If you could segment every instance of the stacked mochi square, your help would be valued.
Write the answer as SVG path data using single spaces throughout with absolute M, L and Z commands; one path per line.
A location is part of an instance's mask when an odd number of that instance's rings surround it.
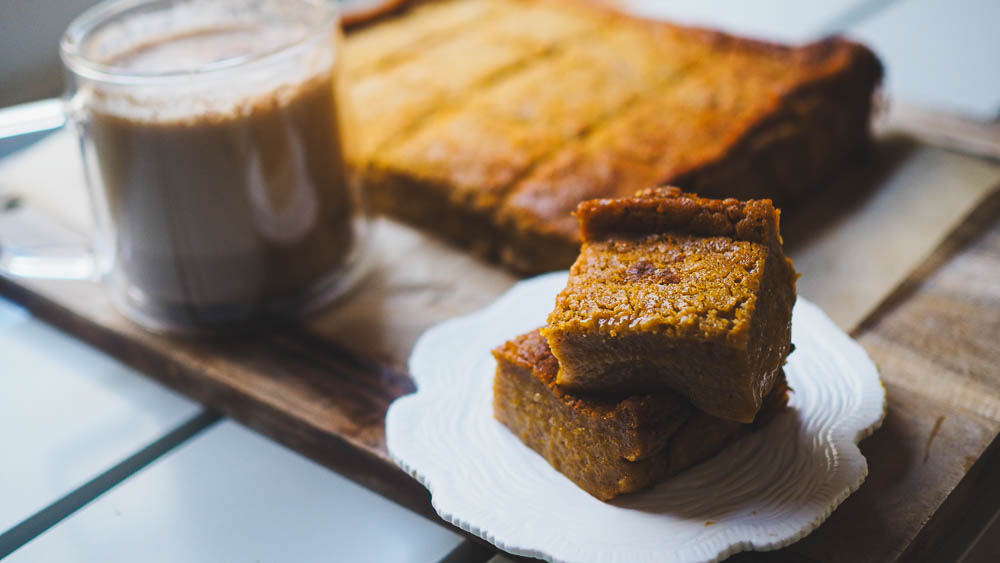
M 781 367 L 791 350 L 791 321 L 797 274 L 782 249 L 778 211 L 769 200 L 704 199 L 669 186 L 644 190 L 630 198 L 587 200 L 577 208 L 583 246 L 545 327 L 515 338 L 492 351 L 498 362 L 494 386 L 494 416 L 583 490 L 602 500 L 643 489 L 711 456 L 748 429 L 760 426 L 786 407 L 789 390 Z

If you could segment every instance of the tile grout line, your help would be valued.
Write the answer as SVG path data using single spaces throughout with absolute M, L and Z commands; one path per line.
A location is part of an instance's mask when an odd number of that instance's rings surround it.
M 437 563 L 486 563 L 496 555 L 496 551 L 488 546 L 479 543 L 466 538 Z
M 203 410 L 166 434 L 138 451 L 34 514 L 0 535 L 0 560 L 6 557 L 78 510 L 186 441 L 217 422 L 221 419 L 221 415 L 213 411 Z
M 975 548 L 980 544 L 981 540 L 985 537 L 987 533 L 1000 528 L 1000 510 L 998 510 L 987 522 L 980 532 L 975 536 L 963 552 L 957 557 L 956 562 L 963 563 L 970 561 L 970 557 L 974 552 Z

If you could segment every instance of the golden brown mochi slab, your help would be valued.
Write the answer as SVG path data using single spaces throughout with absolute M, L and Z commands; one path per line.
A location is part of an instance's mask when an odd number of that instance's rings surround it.
M 424 128 L 406 142 L 375 158 L 368 171 L 368 193 L 376 208 L 392 210 L 394 216 L 433 231 L 439 235 L 484 255 L 489 255 L 496 243 L 491 219 L 506 186 L 523 170 L 542 154 L 558 146 L 558 135 L 546 129 L 519 127 L 480 113 L 461 112 L 437 121 Z M 405 169 L 397 165 L 402 162 L 408 163 Z
M 421 3 L 397 16 L 387 18 L 381 23 L 364 27 L 350 33 L 350 40 L 344 43 L 342 70 L 350 79 L 356 79 L 413 57 L 428 47 L 453 39 L 458 33 L 475 33 L 478 26 L 519 6 L 517 2 L 497 0 L 464 0 L 460 2 L 437 2 Z
M 670 50 L 681 52 L 686 46 L 673 34 L 656 34 L 652 40 L 640 45 L 635 34 L 624 30 L 637 22 L 618 18 L 595 32 L 600 40 L 572 43 L 504 79 L 497 80 L 491 89 L 473 95 L 459 108 L 429 117 L 413 135 L 371 156 L 367 172 L 368 190 L 375 207 L 488 255 L 499 245 L 493 219 L 508 187 L 540 161 L 599 122 L 615 114 L 642 94 L 683 73 L 695 58 L 676 55 L 670 64 L 655 64 L 660 57 L 651 54 Z M 629 59 L 623 53 L 646 53 Z
M 419 56 L 382 73 L 367 76 L 350 86 L 351 95 L 362 155 L 368 160 L 378 150 L 479 83 L 537 53 L 538 47 L 490 40 L 482 35 L 463 36 L 426 51 Z
M 662 95 L 641 100 L 592 134 L 564 147 L 511 189 L 496 218 L 504 230 L 501 258 L 509 267 L 526 274 L 567 267 L 581 242 L 571 212 L 586 199 L 623 197 L 649 185 L 671 183 L 711 197 L 768 198 L 790 201 L 818 186 L 838 167 L 867 149 L 871 97 L 881 72 L 878 62 L 865 48 L 837 39 L 797 49 L 740 49 L 741 43 L 730 38 L 708 65 L 698 65 Z
M 349 87 L 351 103 L 359 138 L 359 166 L 363 167 L 377 152 L 408 132 L 417 129 L 421 121 L 441 111 L 451 111 L 473 92 L 483 88 L 492 80 L 538 61 L 549 51 L 575 35 L 583 34 L 599 26 L 601 20 L 588 11 L 567 14 L 545 3 L 527 2 L 514 2 L 516 9 L 502 10 L 481 18 L 471 29 L 458 32 L 451 39 L 419 49 L 416 55 L 381 72 L 371 73 L 356 79 Z
M 346 52 L 358 62 L 347 64 L 360 140 L 354 164 L 365 172 L 376 209 L 501 260 L 513 269 L 528 274 L 570 266 L 580 244 L 570 213 L 578 203 L 590 198 L 623 196 L 645 186 L 671 182 L 707 195 L 791 199 L 801 195 L 867 146 L 871 95 L 881 76 L 881 66 L 868 49 L 838 38 L 800 47 L 786 47 L 668 23 L 648 21 L 570 0 L 477 0 L 432 2 L 348 36 Z M 468 196 L 476 187 L 455 183 L 452 178 L 476 176 L 463 170 L 475 158 L 474 170 L 493 170 L 483 198 Z M 468 154 L 442 159 L 439 152 L 458 148 Z M 456 132 L 465 121 L 487 126 Z M 521 158 L 505 165 L 513 144 Z M 489 203 L 485 208 L 466 208 L 469 200 Z M 485 139 L 479 135 L 511 135 L 507 140 Z
M 635 197 L 585 201 L 577 210 L 584 245 L 570 272 L 567 287 L 558 295 L 555 307 L 542 331 L 561 367 L 557 379 L 559 385 L 577 391 L 626 393 L 659 388 L 673 390 L 710 415 L 740 422 L 752 422 L 779 373 L 791 346 L 791 315 L 796 296 L 794 268 L 782 252 L 777 211 L 769 200 L 711 200 L 683 193 L 674 187 L 645 190 Z
M 603 500 L 645 488 L 712 456 L 749 426 L 709 416 L 693 409 L 690 404 L 671 392 L 641 394 L 613 397 L 576 394 L 563 390 L 555 384 L 558 364 L 538 330 L 504 343 L 493 352 L 498 362 L 494 385 L 494 416 L 526 444 L 548 460 L 550 464 L 591 495 Z M 768 404 L 753 426 L 760 426 L 783 409 L 788 399 L 783 375 L 768 397 Z

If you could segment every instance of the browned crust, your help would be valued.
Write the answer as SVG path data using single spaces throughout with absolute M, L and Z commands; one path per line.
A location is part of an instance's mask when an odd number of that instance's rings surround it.
M 641 490 L 712 456 L 745 431 L 764 425 L 785 408 L 789 390 L 782 373 L 754 423 L 744 425 L 712 417 L 694 410 L 671 394 L 609 397 L 574 394 L 561 391 L 552 383 L 558 367 L 537 330 L 505 343 L 494 351 L 498 363 L 494 385 L 494 416 L 523 441 L 584 490 L 603 501 L 622 494 Z M 636 443 L 643 444 L 644 456 L 625 456 L 622 452 L 633 452 Z M 636 403 L 659 403 L 667 409 L 635 408 Z M 622 436 L 630 434 L 623 447 Z
M 551 395 L 576 415 L 578 424 L 597 425 L 609 434 L 606 439 L 619 445 L 616 455 L 632 461 L 646 458 L 662 450 L 665 439 L 689 414 L 690 406 L 684 399 L 670 392 L 636 394 L 625 397 L 574 394 L 559 387 L 555 382 L 559 365 L 541 334 L 537 329 L 507 342 L 493 351 L 494 356 L 502 367 L 525 370 L 546 387 Z
M 779 213 L 768 200 L 718 200 L 699 197 L 672 187 L 644 189 L 631 198 L 590 200 L 577 207 L 584 246 L 542 332 L 561 366 L 556 382 L 575 391 L 628 393 L 636 390 L 671 389 L 713 416 L 744 422 L 753 420 L 790 350 L 792 311 L 796 297 L 796 275 L 790 260 L 784 256 L 779 229 Z
M 823 186 L 829 176 L 845 165 L 866 155 L 871 143 L 869 122 L 873 93 L 882 78 L 883 68 L 872 52 L 864 46 L 839 38 L 831 38 L 795 49 L 756 40 L 739 38 L 708 30 L 691 30 L 720 44 L 757 51 L 781 53 L 803 63 L 819 65 L 811 77 L 782 95 L 754 118 L 745 121 L 729 146 L 721 154 L 690 164 L 687 169 L 671 175 L 658 177 L 649 184 L 672 184 L 704 196 L 746 198 L 770 198 L 782 204 L 792 203 Z M 552 220 L 547 212 L 537 216 L 532 208 L 509 205 L 500 212 L 499 223 L 503 228 L 505 245 L 500 254 L 507 266 L 521 273 L 530 274 L 566 268 L 573 262 L 565 260 L 580 244 L 579 232 Z M 576 196 L 578 202 L 593 197 L 621 197 L 645 186 L 622 183 L 591 194 L 581 193 Z M 539 256 L 534 247 L 535 239 L 544 239 L 548 247 L 554 248 L 550 256 Z
M 388 172 L 370 170 L 366 182 L 366 192 L 373 207 L 407 223 L 434 233 L 439 237 L 453 244 L 464 248 L 485 259 L 494 260 L 497 246 L 496 230 L 492 228 L 489 213 L 471 206 L 456 205 L 446 187 L 437 184 L 419 181 L 414 178 Z
M 794 55 L 803 62 L 822 61 L 813 77 L 787 92 L 743 131 L 737 140 L 718 158 L 705 161 L 664 181 L 707 196 L 722 197 L 730 196 L 744 199 L 769 197 L 781 203 L 792 202 L 822 185 L 824 178 L 846 162 L 868 153 L 871 140 L 869 124 L 873 94 L 883 76 L 883 68 L 877 57 L 864 46 L 835 36 L 796 50 Z
M 774 249 L 780 249 L 779 214 L 769 199 L 741 201 L 730 197 L 723 200 L 703 198 L 675 187 L 665 186 L 641 190 L 634 197 L 626 198 L 589 200 L 581 203 L 577 208 L 576 214 L 580 224 L 581 239 L 586 242 L 617 237 L 636 237 L 673 231 L 702 236 L 723 236 L 738 240 L 759 243 Z
M 625 166 L 622 173 L 611 171 L 605 181 L 569 180 L 593 187 L 578 189 L 574 184 L 550 187 L 566 193 L 565 209 L 552 216 L 552 206 L 538 207 L 528 199 L 522 208 L 512 196 L 520 187 L 518 181 L 496 190 L 496 203 L 491 209 L 465 210 L 471 204 L 460 198 L 436 197 L 431 193 L 449 186 L 424 186 L 420 178 L 411 178 L 403 190 L 379 188 L 383 193 L 374 197 L 376 209 L 415 223 L 458 244 L 477 249 L 481 255 L 499 259 L 517 272 L 532 273 L 568 267 L 579 245 L 579 232 L 565 220 L 578 203 L 593 197 L 622 197 L 650 184 L 671 183 L 707 196 L 749 198 L 771 197 L 782 203 L 790 202 L 822 184 L 824 178 L 843 163 L 866 151 L 870 137 L 868 125 L 872 93 L 882 76 L 882 66 L 867 48 L 840 38 L 832 38 L 796 48 L 753 39 L 742 38 L 707 29 L 684 27 L 622 15 L 616 8 L 587 6 L 659 31 L 689 35 L 692 41 L 719 50 L 757 53 L 779 58 L 804 71 L 791 87 L 774 97 L 754 115 L 734 121 L 725 136 L 726 144 L 722 151 L 703 151 L 690 163 L 665 175 L 642 163 L 611 162 L 612 167 Z M 538 0 L 544 3 L 562 5 L 574 11 L 588 3 L 571 0 Z M 417 199 L 432 199 L 442 204 L 436 209 L 411 203 Z M 421 207 L 429 210 L 425 217 L 412 212 Z
M 343 14 L 341 18 L 342 25 L 346 28 L 355 28 L 375 21 L 390 14 L 401 10 L 408 0 L 383 0 L 366 9 Z

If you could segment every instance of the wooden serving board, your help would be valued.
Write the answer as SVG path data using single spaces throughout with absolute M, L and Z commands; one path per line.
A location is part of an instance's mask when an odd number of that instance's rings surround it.
M 881 429 L 860 445 L 871 472 L 865 483 L 814 533 L 783 551 L 821 561 L 957 560 L 1000 506 L 1000 399 L 1000 259 L 1000 188 L 995 190 L 852 332 L 877 363 L 889 394 L 887 416 Z
M 746 554 L 739 557 L 877 561 L 919 557 L 926 553 L 952 557 L 967 545 L 1000 504 L 1000 482 L 993 478 L 1000 464 L 1000 344 L 1000 189 L 1000 166 L 927 146 L 887 131 L 882 134 L 873 160 L 866 168 L 847 174 L 823 196 L 784 215 L 787 245 L 804 275 L 799 288 L 860 340 L 880 367 L 890 394 L 885 426 L 861 445 L 871 467 L 868 481 L 808 538 L 775 554 Z M 390 463 L 384 445 L 384 413 L 393 399 L 414 390 L 405 368 L 410 349 L 421 332 L 441 320 L 476 310 L 496 298 L 517 280 L 505 272 L 394 222 L 378 220 L 371 238 L 369 275 L 354 293 L 318 317 L 263 333 L 212 339 L 174 339 L 143 332 L 115 313 L 100 285 L 85 282 L 0 280 L 0 291 L 51 323 L 108 352 L 145 373 L 414 510 L 435 518 L 426 490 Z M 45 163 L 72 161 L 74 148 L 67 138 L 56 138 L 0 170 L 0 185 L 32 196 L 44 191 L 26 185 L 45 171 Z

